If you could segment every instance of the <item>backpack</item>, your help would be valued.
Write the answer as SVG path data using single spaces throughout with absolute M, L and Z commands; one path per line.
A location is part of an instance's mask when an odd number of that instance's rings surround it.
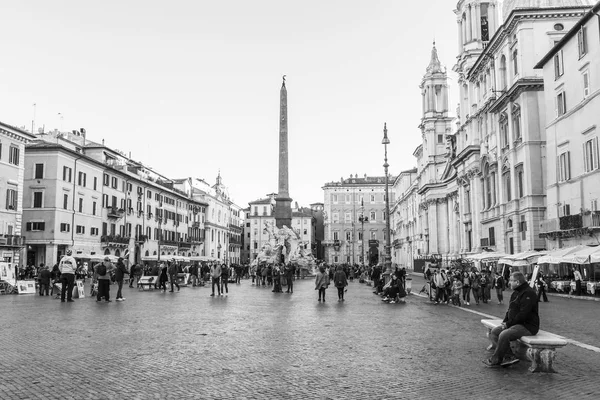
M 104 263 L 100 263 L 96 268 L 96 271 L 99 276 L 105 276 L 107 272 L 107 269 Z

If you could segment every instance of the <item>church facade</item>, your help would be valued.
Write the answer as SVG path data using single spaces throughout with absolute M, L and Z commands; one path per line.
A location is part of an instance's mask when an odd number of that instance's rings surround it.
M 409 266 L 418 258 L 435 259 L 445 265 L 465 255 L 486 251 L 512 254 L 528 250 L 545 249 L 546 243 L 539 235 L 541 222 L 546 219 L 546 196 L 545 171 L 548 166 L 546 159 L 546 110 L 543 73 L 534 66 L 589 9 L 592 1 L 580 0 L 544 2 L 533 6 L 529 0 L 498 1 L 462 0 L 457 5 L 459 55 L 453 69 L 458 75 L 459 100 L 455 119 L 449 116 L 447 74 L 440 62 L 434 45 L 430 62 L 421 83 L 423 110 L 420 127 L 423 142 L 413 153 L 417 161 L 416 169 L 400 173 L 393 186 L 396 199 L 391 211 L 394 239 L 392 257 L 394 263 Z

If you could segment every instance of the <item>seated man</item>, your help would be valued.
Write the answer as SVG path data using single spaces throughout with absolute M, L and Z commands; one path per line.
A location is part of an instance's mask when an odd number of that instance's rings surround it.
M 406 293 L 400 280 L 397 275 L 393 274 L 392 279 L 389 286 L 384 290 L 384 296 L 383 301 L 394 303 L 405 297 L 406 297 Z
M 486 365 L 492 367 L 510 365 L 520 361 L 514 357 L 510 348 L 510 342 L 518 339 L 524 336 L 536 335 L 539 330 L 539 321 L 537 296 L 535 292 L 527 283 L 525 277 L 522 272 L 513 272 L 508 283 L 513 291 L 509 304 L 509 308 L 501 325 L 491 330 L 489 337 L 492 342 L 490 349 L 495 351 L 492 357 L 483 361 Z

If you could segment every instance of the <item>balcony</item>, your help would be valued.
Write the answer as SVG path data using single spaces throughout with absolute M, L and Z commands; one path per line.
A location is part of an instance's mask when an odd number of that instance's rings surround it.
M 192 224 L 192 228 L 200 228 L 200 222 L 193 222 Z
M 583 217 L 583 227 L 592 228 L 596 228 L 600 229 L 600 211 L 595 211 L 593 212 L 589 212 L 584 214 Z
M 148 240 L 148 236 L 146 235 L 138 235 L 135 237 L 135 241 L 139 243 L 146 242 Z
M 559 218 L 560 223 L 559 221 L 560 230 L 566 230 L 582 228 L 583 226 L 583 219 L 581 214 L 577 214 L 575 215 L 564 216 Z
M 181 249 L 191 249 L 192 243 L 189 241 L 179 241 L 178 244 L 178 248 Z
M 0 235 L 0 247 L 21 247 L 25 246 L 26 242 L 26 240 L 24 236 L 11 235 L 5 235 Z
M 107 214 L 108 218 L 114 218 L 118 219 L 122 218 L 124 214 L 124 210 L 120 208 L 114 207 L 109 207 L 107 210 Z
M 131 238 L 129 236 L 111 235 L 105 235 L 101 236 L 101 241 L 102 245 L 106 246 L 127 247 L 129 244 Z

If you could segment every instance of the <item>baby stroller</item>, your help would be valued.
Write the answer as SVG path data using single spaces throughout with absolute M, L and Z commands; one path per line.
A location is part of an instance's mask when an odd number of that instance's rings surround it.
M 58 281 L 54 281 L 53 283 L 52 281 L 51 291 L 51 295 L 54 299 L 58 299 L 61 298 L 62 286 L 62 284 Z

